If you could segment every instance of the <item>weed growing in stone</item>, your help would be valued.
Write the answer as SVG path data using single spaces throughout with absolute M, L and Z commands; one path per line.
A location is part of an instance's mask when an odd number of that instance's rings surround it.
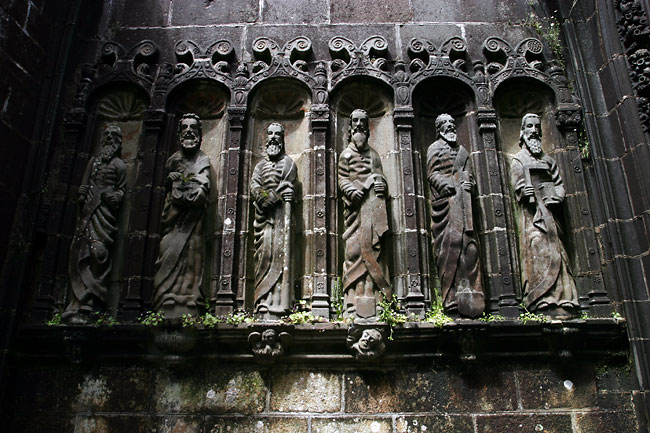
M 489 314 L 483 313 L 481 317 L 477 320 L 488 323 L 493 322 L 500 322 L 506 320 L 506 319 L 503 315 L 497 314 Z
M 147 311 L 147 312 L 139 316 L 138 320 L 140 324 L 147 326 L 158 326 L 162 324 L 164 320 L 164 317 L 162 313 L 158 312 L 151 311 Z
M 104 312 L 106 313 L 100 313 L 96 312 L 92 314 L 95 316 L 95 326 L 106 326 L 110 327 L 119 324 L 119 323 L 111 314 Z
M 282 320 L 288 323 L 293 324 L 305 324 L 310 323 L 320 322 L 322 319 L 313 315 L 310 310 L 305 300 L 300 300 L 296 302 L 295 301 L 292 311 L 289 315 L 282 318 Z
M 241 324 L 248 324 L 254 322 L 254 317 L 250 312 L 246 311 L 236 311 L 224 317 L 225 323 L 237 326 Z
M 62 321 L 62 316 L 60 312 L 56 312 L 58 313 L 54 313 L 52 317 L 46 323 L 47 326 L 54 326 L 61 325 Z
M 519 320 L 524 324 L 533 321 L 541 323 L 546 323 L 550 321 L 548 317 L 542 314 L 530 312 L 522 303 L 521 306 L 525 312 L 520 313 Z
M 445 314 L 444 309 L 442 304 L 438 298 L 431 308 L 425 315 L 424 321 L 433 324 L 437 327 L 442 327 L 446 323 L 452 322 L 454 320 Z
M 393 341 L 393 326 L 404 323 L 408 320 L 407 316 L 398 311 L 401 310 L 401 306 L 394 293 L 391 298 L 384 297 L 378 306 L 378 321 L 386 323 L 389 326 L 390 332 L 388 339 Z

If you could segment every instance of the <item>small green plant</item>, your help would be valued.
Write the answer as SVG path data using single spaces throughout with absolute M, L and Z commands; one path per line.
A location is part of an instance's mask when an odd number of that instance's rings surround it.
M 523 324 L 533 321 L 542 323 L 546 323 L 550 321 L 548 317 L 542 314 L 530 312 L 522 303 L 521 306 L 525 312 L 520 313 L 519 318 Z
M 454 320 L 445 314 L 443 305 L 438 297 L 435 302 L 432 306 L 430 310 L 426 312 L 424 320 L 426 322 L 434 324 L 437 327 L 442 327 L 446 323 L 452 322 Z
M 581 129 L 578 133 L 578 146 L 581 156 L 582 159 L 588 159 L 590 155 L 590 144 L 587 136 L 585 132 Z
M 490 314 L 483 313 L 483 315 L 477 320 L 488 323 L 493 322 L 500 322 L 506 320 L 506 319 L 503 315 L 490 313 Z
M 246 324 L 254 322 L 254 317 L 250 312 L 244 311 L 236 311 L 224 317 L 223 319 L 225 323 L 237 326 L 241 324 Z
M 106 326 L 110 327 L 119 324 L 119 323 L 111 314 L 106 312 L 102 313 L 95 312 L 94 314 L 96 318 L 95 322 L 95 326 Z
M 560 33 L 560 22 L 554 17 L 539 17 L 532 8 L 532 3 L 529 3 L 531 9 L 526 19 L 521 24 L 535 31 L 548 46 L 554 55 L 560 67 L 564 70 L 565 68 L 565 62 Z
M 295 324 L 304 324 L 309 323 L 309 324 L 321 321 L 322 319 L 313 315 L 310 310 L 305 300 L 300 300 L 293 304 L 292 312 L 287 316 L 283 317 L 282 320 L 288 323 Z
M 586 320 L 590 318 L 590 317 L 587 311 L 581 311 L 579 317 L 579 319 Z
M 618 312 L 617 311 L 613 311 L 611 314 L 611 317 L 616 320 L 621 320 L 623 319 L 622 315 Z
M 54 313 L 52 317 L 46 323 L 47 326 L 54 326 L 61 325 L 62 321 L 62 316 L 60 312 L 56 312 L 58 313 Z
M 340 277 L 337 277 L 335 285 L 333 291 L 332 296 L 331 309 L 333 317 L 332 318 L 333 321 L 343 321 L 345 317 L 343 317 L 345 306 L 344 298 L 343 289 Z
M 162 324 L 164 320 L 164 317 L 162 313 L 158 312 L 150 311 L 145 312 L 147 313 L 142 314 L 139 318 L 139 323 L 148 326 L 158 326 Z
M 181 323 L 183 327 L 195 327 L 202 326 L 206 328 L 214 328 L 219 323 L 223 323 L 224 319 L 215 316 L 209 312 L 207 312 L 200 316 L 195 316 L 188 314 L 183 314 L 181 317 Z
M 391 298 L 384 297 L 382 301 L 379 303 L 378 314 L 378 321 L 386 323 L 389 327 L 390 333 L 388 337 L 389 340 L 393 340 L 393 329 L 394 325 L 402 324 L 409 320 L 407 316 L 399 312 L 401 306 L 398 301 L 396 295 L 393 294 Z

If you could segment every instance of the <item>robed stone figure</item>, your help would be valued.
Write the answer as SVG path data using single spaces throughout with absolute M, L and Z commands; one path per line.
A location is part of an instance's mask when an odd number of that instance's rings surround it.
M 126 185 L 126 166 L 121 158 L 122 132 L 118 126 L 110 125 L 105 128 L 102 137 L 102 147 L 100 155 L 91 159 L 85 172 L 79 191 L 79 203 L 81 207 L 75 232 L 70 248 L 69 269 L 70 285 L 71 289 L 69 302 L 62 318 L 71 323 L 87 323 L 90 314 L 105 307 L 107 296 L 107 279 L 112 269 L 111 248 L 116 236 L 118 220 L 118 212 L 125 193 Z
M 178 134 L 181 148 L 167 159 L 166 166 L 165 201 L 161 221 L 162 236 L 158 258 L 155 264 L 154 291 L 152 310 L 163 312 L 166 318 L 176 318 L 185 314 L 198 315 L 198 303 L 202 298 L 201 291 L 205 250 L 203 222 L 210 190 L 210 164 L 208 156 L 200 150 L 202 138 L 201 122 L 197 115 L 189 113 L 180 118 Z
M 385 296 L 390 298 L 391 292 L 386 263 L 382 255 L 382 240 L 387 234 L 389 229 L 386 202 L 387 187 L 378 153 L 369 146 L 369 121 L 367 113 L 363 110 L 358 109 L 351 112 L 349 131 L 347 135 L 347 145 L 339 156 L 338 169 L 338 183 L 344 206 L 344 218 L 345 230 L 342 237 L 344 242 L 344 259 L 342 283 L 345 295 L 346 316 L 369 319 L 377 316 L 377 305 Z
M 556 220 L 556 214 L 565 198 L 565 189 L 555 160 L 542 152 L 542 134 L 540 118 L 535 114 L 526 114 L 522 119 L 520 134 L 520 143 L 521 149 L 513 158 L 511 164 L 511 175 L 516 198 L 520 211 L 519 226 L 520 250 L 522 262 L 524 304 L 528 310 L 556 316 L 571 316 L 578 306 L 578 297 L 574 281 L 570 271 L 567 254 L 561 239 L 561 227 Z
M 278 123 L 271 123 L 267 130 L 265 158 L 255 165 L 251 181 L 250 188 L 254 206 L 254 243 L 255 289 L 254 298 L 256 317 L 265 320 L 279 319 L 290 311 L 291 294 L 292 290 L 289 259 L 290 255 L 292 223 L 291 218 L 292 203 L 294 199 L 297 170 L 294 162 L 284 151 L 284 127 Z
M 482 313 L 485 306 L 479 258 L 479 250 L 474 229 L 472 207 L 472 191 L 475 185 L 471 161 L 466 148 L 458 143 L 454 119 L 449 114 L 441 114 L 436 118 L 437 140 L 430 145 L 427 152 L 427 177 L 431 188 L 432 228 L 435 261 L 440 282 L 444 309 L 449 313 L 459 313 L 464 316 L 475 317 Z

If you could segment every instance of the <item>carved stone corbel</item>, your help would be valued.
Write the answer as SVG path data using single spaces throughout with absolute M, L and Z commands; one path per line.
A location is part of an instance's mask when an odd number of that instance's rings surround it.
M 354 325 L 349 328 L 346 342 L 347 346 L 353 353 L 356 360 L 364 362 L 376 360 L 384 354 L 386 347 L 384 334 L 377 328 L 358 327 Z
M 251 345 L 251 349 L 257 362 L 264 365 L 268 365 L 274 363 L 278 357 L 284 355 L 287 349 L 294 339 L 289 333 L 276 331 L 275 329 L 267 329 L 262 332 L 254 331 L 249 334 L 248 340 Z

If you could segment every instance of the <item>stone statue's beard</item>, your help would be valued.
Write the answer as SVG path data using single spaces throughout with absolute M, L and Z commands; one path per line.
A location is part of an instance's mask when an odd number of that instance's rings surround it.
M 455 144 L 457 141 L 457 133 L 454 131 L 448 131 L 446 132 L 442 132 L 441 135 L 445 141 L 451 144 Z
M 117 148 L 118 147 L 113 144 L 112 143 L 108 145 L 105 144 L 102 149 L 101 152 L 101 158 L 104 162 L 108 162 L 111 161 L 116 152 Z
M 266 151 L 267 155 L 271 158 L 277 157 L 281 152 L 282 151 L 282 147 L 278 142 L 273 140 L 274 141 L 267 142 Z
M 542 145 L 541 141 L 538 136 L 532 135 L 528 135 L 530 136 L 524 136 L 524 141 L 531 154 L 535 155 L 539 155 L 542 151 Z
M 355 145 L 360 149 L 364 148 L 367 143 L 368 138 L 368 134 L 366 129 L 364 128 L 357 128 L 352 131 L 352 140 Z
M 187 150 L 193 151 L 197 150 L 200 146 L 200 138 L 194 134 L 190 132 L 191 133 L 186 133 L 181 136 L 181 145 L 182 149 Z

